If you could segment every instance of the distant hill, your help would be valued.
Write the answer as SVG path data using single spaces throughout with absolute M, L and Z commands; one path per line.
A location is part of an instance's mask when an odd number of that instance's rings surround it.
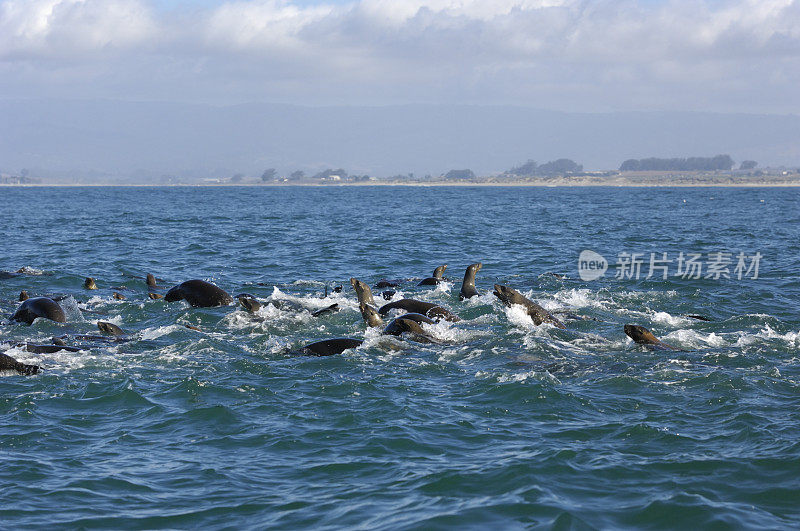
M 15 173 L 27 167 L 33 176 L 70 178 L 77 174 L 87 178 L 148 181 L 164 174 L 192 177 L 218 176 L 229 177 L 239 172 L 256 179 L 268 168 L 276 168 L 281 175 L 299 169 L 311 175 L 328 168 L 343 168 L 351 173 L 384 176 L 409 173 L 438 175 L 455 168 L 469 168 L 478 174 L 498 173 L 529 160 L 543 161 L 569 158 L 580 161 L 586 170 L 617 169 L 624 160 L 645 157 L 684 157 L 696 154 L 728 153 L 737 162 L 755 158 L 763 165 L 800 165 L 800 118 L 794 116 L 661 112 L 569 113 L 508 106 L 420 105 L 373 107 L 309 107 L 258 103 L 225 107 L 189 104 L 148 102 L 0 100 L 0 171 Z

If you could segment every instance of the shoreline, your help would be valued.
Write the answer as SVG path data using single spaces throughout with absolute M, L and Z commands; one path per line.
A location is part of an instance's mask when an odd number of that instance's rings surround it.
M 425 188 L 446 187 L 516 187 L 561 188 L 597 188 L 601 187 L 614 188 L 791 188 L 800 187 L 800 181 L 782 182 L 702 183 L 661 182 L 657 183 L 627 182 L 600 183 L 594 182 L 526 182 L 484 182 L 480 183 L 460 182 L 433 182 L 429 183 L 411 182 L 385 182 L 320 184 L 316 183 L 243 183 L 239 184 L 229 183 L 145 184 L 89 183 L 39 183 L 17 184 L 0 184 L 0 188 L 67 188 L 71 187 L 96 188 L 112 187 L 125 188 L 286 188 L 299 187 L 322 188 L 361 187 L 421 187 Z

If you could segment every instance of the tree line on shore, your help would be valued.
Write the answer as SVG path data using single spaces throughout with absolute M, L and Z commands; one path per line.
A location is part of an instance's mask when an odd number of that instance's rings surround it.
M 624 161 L 619 168 L 620 171 L 715 171 L 719 170 L 726 171 L 730 171 L 734 165 L 733 159 L 727 154 L 711 157 L 667 158 L 661 158 L 629 159 Z M 756 165 L 755 161 L 744 161 L 741 169 L 753 169 Z
M 618 171 L 730 171 L 734 165 L 733 159 L 727 153 L 710 157 L 660 158 L 628 159 L 621 164 Z M 501 173 L 499 177 L 510 178 L 516 177 L 529 178 L 539 177 L 576 176 L 586 175 L 583 165 L 567 158 L 561 158 L 541 164 L 532 160 Z M 343 168 L 333 169 L 329 168 L 309 176 L 301 170 L 296 170 L 285 176 L 280 176 L 275 168 L 268 168 L 261 176 L 261 182 L 334 182 L 338 181 L 359 182 L 376 180 L 368 175 L 351 175 Z M 412 173 L 395 175 L 387 180 L 394 181 L 476 181 L 481 179 L 470 169 L 453 169 L 436 177 L 429 175 L 417 177 Z M 740 165 L 740 170 L 752 170 L 758 166 L 757 161 L 745 160 Z
M 344 168 L 330 168 L 308 175 L 302 170 L 296 170 L 286 174 L 281 174 L 274 168 L 267 168 L 258 179 L 254 176 L 249 178 L 243 173 L 238 173 L 227 179 L 217 179 L 212 182 L 227 182 L 235 184 L 259 181 L 263 183 L 305 183 L 366 182 L 380 180 L 392 182 L 476 182 L 504 180 L 545 178 L 571 176 L 575 177 L 591 175 L 596 177 L 615 175 L 616 171 L 586 173 L 582 164 L 566 158 L 561 158 L 541 164 L 531 160 L 498 174 L 479 176 L 470 169 L 453 169 L 436 176 L 429 175 L 417 176 L 413 173 L 401 174 L 379 179 L 366 175 L 349 174 Z M 733 159 L 727 153 L 710 157 L 627 159 L 619 167 L 619 172 L 653 171 L 668 172 L 729 171 L 735 166 Z M 40 179 L 30 178 L 28 170 L 22 170 L 17 174 L 0 173 L 0 184 L 25 184 L 41 182 Z M 749 171 L 758 168 L 758 162 L 751 160 L 745 160 L 740 163 L 739 170 Z M 761 175 L 763 171 L 756 171 L 755 176 Z

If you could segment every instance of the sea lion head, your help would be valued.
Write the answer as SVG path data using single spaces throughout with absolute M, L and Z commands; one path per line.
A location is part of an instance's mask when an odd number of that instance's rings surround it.
M 629 324 L 624 325 L 624 333 L 636 343 L 649 344 L 659 343 L 659 341 L 650 330 L 642 326 Z
M 516 300 L 519 296 L 519 292 L 510 287 L 497 284 L 495 284 L 493 293 L 504 305 L 510 306 L 515 303 L 518 304 Z
M 94 278 L 88 276 L 85 280 L 84 284 L 84 288 L 90 290 L 94 290 L 98 289 Z
M 351 284 L 357 295 L 360 304 L 361 303 L 374 304 L 374 299 L 371 290 L 369 286 L 363 282 L 355 278 L 350 279 Z
M 237 298 L 239 301 L 246 310 L 250 313 L 256 313 L 261 307 L 261 303 L 254 298 L 246 296 Z
M 409 332 L 414 334 L 423 335 L 426 333 L 419 323 L 411 319 L 406 319 L 401 316 L 394 320 L 399 331 L 404 332 Z
M 445 271 L 449 264 L 445 264 L 438 267 L 434 270 L 433 277 L 441 280 Z
M 124 335 L 124 331 L 119 327 L 111 323 L 102 321 L 98 321 L 97 325 L 99 330 L 104 333 L 116 336 Z
M 359 306 L 362 316 L 366 323 L 371 327 L 377 327 L 383 325 L 383 321 L 376 310 L 370 306 L 365 303 L 361 302 Z

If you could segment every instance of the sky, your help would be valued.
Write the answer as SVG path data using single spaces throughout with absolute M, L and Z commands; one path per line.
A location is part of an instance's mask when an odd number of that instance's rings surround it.
M 542 109 L 583 112 L 634 111 L 695 111 L 800 114 L 800 0 L 239 0 L 0 0 L 0 98 L 110 99 L 132 101 L 165 101 L 226 105 L 249 102 L 360 106 L 418 103 L 450 103 L 484 105 L 519 105 Z

